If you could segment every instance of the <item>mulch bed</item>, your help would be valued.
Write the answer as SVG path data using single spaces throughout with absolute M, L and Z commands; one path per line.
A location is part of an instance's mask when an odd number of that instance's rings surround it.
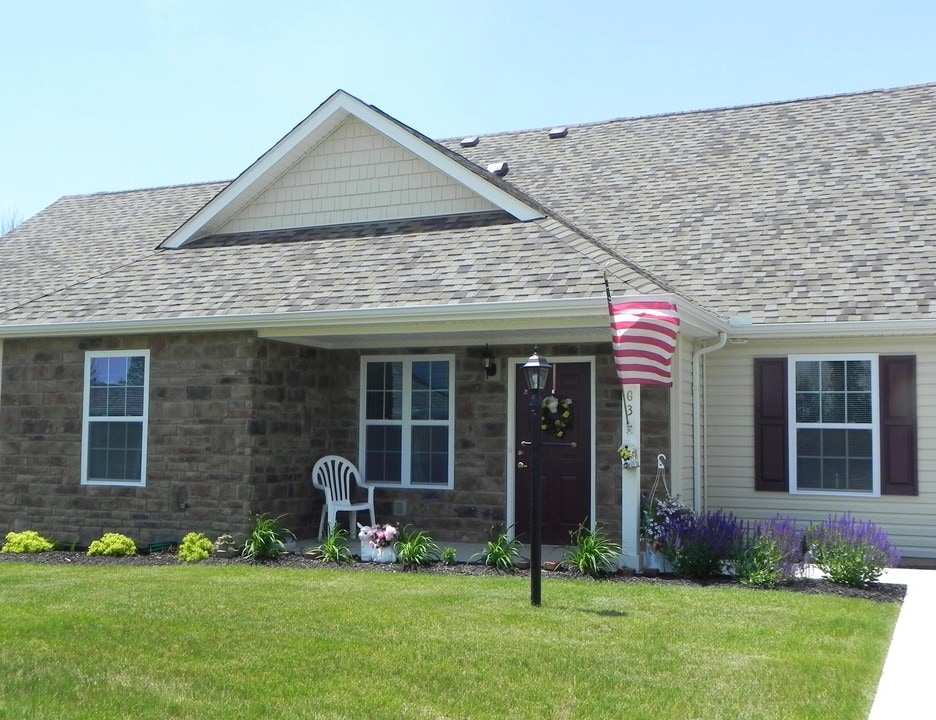
M 529 579 L 529 570 L 518 570 L 508 573 L 476 563 L 457 563 L 451 567 L 436 563 L 424 568 L 406 569 L 401 563 L 381 564 L 356 562 L 338 565 L 317 560 L 307 556 L 293 553 L 282 556 L 278 561 L 262 563 L 264 567 L 292 569 L 338 568 L 351 572 L 387 572 L 391 573 L 416 572 L 423 574 L 467 576 L 506 576 Z M 26 562 L 36 564 L 67 564 L 91 566 L 154 566 L 175 565 L 180 562 L 174 553 L 168 552 L 142 554 L 128 558 L 88 557 L 84 552 L 52 551 L 38 554 L 14 554 L 0 553 L 0 562 Z M 820 579 L 802 578 L 772 589 L 791 592 L 859 598 L 880 602 L 902 602 L 906 593 L 906 585 L 887 583 L 873 583 L 865 588 L 851 588 Z M 734 578 L 726 577 L 700 582 L 664 574 L 656 577 L 643 576 L 625 571 L 597 581 L 630 584 L 649 583 L 653 584 L 691 586 L 741 586 Z M 596 582 L 573 571 L 544 571 L 541 575 L 545 581 L 571 580 Z M 222 558 L 212 557 L 202 562 L 213 565 L 251 565 L 250 561 L 240 558 Z M 756 593 L 759 588 L 749 588 Z

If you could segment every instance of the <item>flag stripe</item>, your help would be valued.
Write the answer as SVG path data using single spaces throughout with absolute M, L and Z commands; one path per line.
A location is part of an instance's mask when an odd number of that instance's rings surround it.
M 616 372 L 621 384 L 672 385 L 672 359 L 678 334 L 679 320 L 675 305 L 671 303 L 658 301 L 623 303 L 616 305 L 608 303 L 612 333 L 612 346 Z

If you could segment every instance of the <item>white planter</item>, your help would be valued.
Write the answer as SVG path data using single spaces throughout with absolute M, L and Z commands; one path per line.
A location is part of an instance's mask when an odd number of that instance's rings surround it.
M 396 562 L 397 558 L 396 554 L 392 547 L 379 547 L 381 548 L 372 549 L 372 561 L 376 563 L 384 563 L 384 564 Z
M 672 572 L 672 567 L 666 560 L 664 555 L 660 552 L 648 548 L 645 550 L 644 561 L 644 569 L 656 570 L 662 573 L 667 573 Z

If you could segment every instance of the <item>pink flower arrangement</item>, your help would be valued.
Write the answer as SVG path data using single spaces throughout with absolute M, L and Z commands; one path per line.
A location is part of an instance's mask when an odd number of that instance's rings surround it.
M 388 524 L 384 525 L 379 525 L 367 528 L 362 528 L 362 533 L 368 541 L 368 545 L 373 549 L 377 549 L 390 546 L 395 542 L 399 534 L 398 529 L 391 525 Z

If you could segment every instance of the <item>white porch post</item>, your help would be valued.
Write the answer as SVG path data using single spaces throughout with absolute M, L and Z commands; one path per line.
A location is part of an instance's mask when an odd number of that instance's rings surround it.
M 636 569 L 641 569 L 639 545 L 640 499 L 640 467 L 627 468 L 622 461 L 622 558 L 624 565 Z M 642 460 L 640 453 L 640 385 L 629 384 L 622 386 L 622 424 L 621 443 L 637 451 L 638 462 Z

